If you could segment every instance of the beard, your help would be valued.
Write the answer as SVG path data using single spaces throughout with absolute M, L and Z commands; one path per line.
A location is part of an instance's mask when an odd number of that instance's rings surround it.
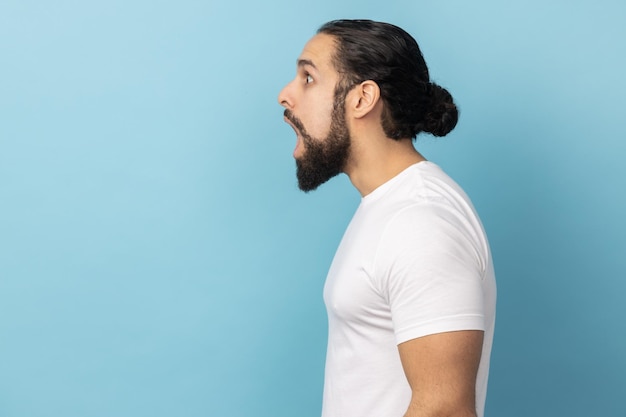
M 331 117 L 331 124 L 329 132 L 325 139 L 314 138 L 308 134 L 301 121 L 289 110 L 285 110 L 284 115 L 298 130 L 304 144 L 304 152 L 296 161 L 298 186 L 302 191 L 307 192 L 317 189 L 322 184 L 343 172 L 349 156 L 350 144 L 350 133 L 346 123 L 345 114 L 345 92 L 335 91 L 334 105 Z

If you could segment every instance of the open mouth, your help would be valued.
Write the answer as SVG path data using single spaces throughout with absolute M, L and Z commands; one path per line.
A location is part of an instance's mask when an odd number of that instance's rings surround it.
M 300 129 L 297 127 L 295 122 L 291 120 L 287 112 L 285 112 L 284 119 L 285 122 L 292 127 L 296 135 L 296 144 L 293 153 L 294 158 L 297 158 L 303 151 L 303 144 L 302 135 Z

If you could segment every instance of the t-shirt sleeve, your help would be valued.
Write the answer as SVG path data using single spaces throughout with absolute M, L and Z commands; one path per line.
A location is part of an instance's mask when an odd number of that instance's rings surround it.
M 465 330 L 485 330 L 485 317 L 483 297 L 483 281 L 486 254 L 481 253 L 481 243 L 470 221 L 446 206 L 440 207 L 429 204 L 419 204 L 404 209 L 391 220 L 383 233 L 374 263 L 374 284 L 386 300 L 390 308 L 397 344 L 419 337 L 443 332 Z

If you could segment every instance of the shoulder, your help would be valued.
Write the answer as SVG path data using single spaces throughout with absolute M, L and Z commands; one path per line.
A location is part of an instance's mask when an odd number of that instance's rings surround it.
M 386 276 L 402 269 L 411 269 L 415 275 L 425 271 L 434 272 L 443 276 L 461 271 L 465 274 L 469 274 L 481 276 L 484 272 L 490 255 L 487 243 L 479 221 L 448 202 L 435 199 L 427 199 L 417 203 L 404 207 L 389 219 L 380 239 L 375 261 L 377 272 Z
M 422 265 L 438 261 L 445 262 L 450 258 L 462 259 L 483 271 L 489 257 L 488 243 L 481 223 L 469 198 L 457 183 L 435 164 L 430 162 L 422 162 L 411 167 L 405 171 L 385 194 L 380 196 L 381 213 L 385 220 L 380 233 L 376 261 L 379 269 L 400 262 L 418 262 Z
M 473 246 L 477 244 L 474 231 L 470 220 L 461 212 L 451 205 L 440 201 L 426 200 L 403 208 L 390 218 L 381 237 L 381 249 L 390 248 L 400 249 L 403 247 L 410 251 L 415 256 L 441 251 L 448 252 L 458 246 Z

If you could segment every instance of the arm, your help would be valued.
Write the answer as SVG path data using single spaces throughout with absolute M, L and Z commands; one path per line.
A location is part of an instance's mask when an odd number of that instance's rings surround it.
M 476 417 L 475 394 L 475 383 L 482 350 L 483 332 L 471 330 L 441 333 L 418 338 L 402 343 L 398 346 L 401 360 L 408 381 L 412 391 L 412 398 L 405 417 Z

